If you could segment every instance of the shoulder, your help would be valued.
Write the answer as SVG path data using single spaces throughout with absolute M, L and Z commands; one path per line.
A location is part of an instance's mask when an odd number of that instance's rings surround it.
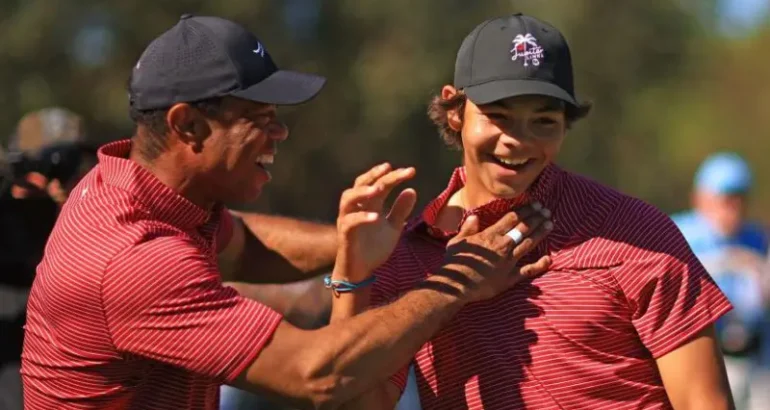
M 144 240 L 126 247 L 123 251 L 115 255 L 105 267 L 102 283 L 102 295 L 105 305 L 109 307 L 122 306 L 149 306 L 161 300 L 170 300 L 176 298 L 193 298 L 197 295 L 215 293 L 221 286 L 221 275 L 214 255 L 206 252 L 191 240 L 178 236 L 163 235 Z
M 762 252 L 767 252 L 768 242 L 768 232 L 767 227 L 760 223 L 755 221 L 749 221 L 744 224 L 741 234 L 743 241 L 747 242 L 751 246 L 758 248 Z
M 639 259 L 656 258 L 679 254 L 689 249 L 678 227 L 670 217 L 654 205 L 582 176 L 568 173 L 566 185 L 573 191 L 572 200 L 581 202 L 587 218 L 592 218 L 597 221 L 587 239 L 598 245 L 591 248 L 595 250 L 604 250 L 602 259 L 610 259 L 607 263 L 626 263 L 630 260 Z
M 136 238 L 135 242 L 128 244 L 123 250 L 112 257 L 109 265 L 111 273 L 124 272 L 148 272 L 162 270 L 184 270 L 185 265 L 199 265 L 207 268 L 216 266 L 213 256 L 192 239 L 184 235 L 174 234 L 175 228 L 160 225 L 151 229 L 146 229 L 141 237 Z

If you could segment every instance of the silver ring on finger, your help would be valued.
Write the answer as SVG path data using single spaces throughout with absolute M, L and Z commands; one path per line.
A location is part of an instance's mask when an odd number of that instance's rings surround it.
M 510 237 L 516 245 L 520 244 L 524 237 L 524 236 L 521 231 L 515 228 L 512 229 L 506 233 L 506 236 Z

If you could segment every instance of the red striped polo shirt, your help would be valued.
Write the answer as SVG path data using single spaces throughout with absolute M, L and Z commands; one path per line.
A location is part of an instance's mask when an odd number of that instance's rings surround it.
M 224 206 L 210 213 L 183 198 L 127 157 L 132 143 L 126 140 L 104 146 L 98 153 L 99 163 L 77 186 L 66 203 L 50 237 L 30 295 L 22 367 L 26 409 L 218 409 L 218 388 L 222 383 L 231 381 L 255 359 L 281 320 L 281 316 L 267 307 L 239 296 L 235 289 L 223 287 L 215 256 L 232 234 L 232 222 Z
M 516 286 L 491 300 L 470 304 L 416 354 L 414 361 L 423 409 L 671 409 L 654 360 L 677 348 L 732 307 L 704 270 L 671 220 L 655 207 L 552 165 L 546 169 L 526 195 L 516 200 L 497 200 L 465 214 L 477 214 L 483 228 L 495 222 L 515 205 L 537 199 L 552 211 L 555 229 L 523 263 L 527 263 L 549 253 L 554 261 L 550 271 L 535 280 Z M 372 304 L 384 304 L 415 285 L 441 266 L 447 239 L 455 233 L 440 232 L 433 224 L 452 194 L 464 186 L 464 169 L 457 169 L 446 190 L 425 209 L 421 216 L 410 222 L 391 259 L 377 271 L 378 279 L 373 289 Z M 405 370 L 390 379 L 403 390 L 407 374 Z

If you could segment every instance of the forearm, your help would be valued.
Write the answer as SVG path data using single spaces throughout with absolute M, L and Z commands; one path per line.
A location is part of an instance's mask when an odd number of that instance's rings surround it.
M 270 307 L 283 315 L 288 322 L 301 329 L 316 329 L 328 323 L 331 306 L 331 294 L 323 289 L 323 282 L 319 279 L 312 280 L 283 285 L 265 284 L 226 283 L 226 285 L 233 287 L 243 296 L 249 299 L 255 300 Z
M 302 221 L 290 218 L 253 213 L 238 213 L 237 215 L 245 226 L 244 250 L 237 265 L 233 281 L 252 283 L 287 283 L 310 278 L 332 269 L 337 249 L 337 239 L 336 228 L 331 225 Z
M 360 409 L 375 410 L 390 410 L 394 409 L 398 401 L 400 392 L 386 380 L 381 382 L 372 389 L 361 395 L 352 399 L 340 407 L 341 410 L 356 410 Z M 366 311 L 371 304 L 371 287 L 366 287 L 353 292 L 343 293 L 332 297 L 332 306 L 331 323 L 337 323 L 355 316 Z M 333 276 L 336 279 L 348 279 L 343 277 L 342 278 L 336 270 Z
M 318 339 L 326 341 L 317 343 L 306 358 L 312 362 L 313 378 L 333 380 L 322 384 L 335 386 L 331 394 L 336 404 L 346 403 L 375 388 L 373 395 L 385 394 L 387 378 L 406 366 L 420 348 L 460 310 L 464 303 L 457 295 L 441 290 L 423 288 L 409 292 L 392 304 L 364 312 L 351 318 L 335 318 L 335 322 L 318 332 Z

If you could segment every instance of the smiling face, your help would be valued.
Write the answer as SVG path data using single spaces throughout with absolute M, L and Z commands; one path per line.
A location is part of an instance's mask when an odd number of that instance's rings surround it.
M 277 150 L 277 143 L 288 138 L 288 128 L 276 118 L 276 105 L 261 104 L 228 96 L 223 102 L 222 112 L 219 116 L 206 119 L 211 134 L 203 140 L 199 159 L 201 175 L 205 178 L 210 190 L 208 197 L 223 202 L 251 202 L 259 196 L 263 187 L 272 178 L 266 167 L 273 163 Z
M 517 96 L 479 106 L 468 99 L 464 105 L 462 116 L 456 109 L 447 112 L 449 126 L 461 133 L 462 139 L 463 159 L 467 177 L 465 198 L 469 206 L 479 206 L 499 198 L 513 198 L 523 193 L 530 187 L 546 166 L 552 162 L 559 152 L 566 134 L 567 126 L 564 102 L 546 96 Z M 458 92 L 454 87 L 446 86 L 442 91 L 442 98 L 450 99 Z
M 288 137 L 288 128 L 277 119 L 276 105 L 258 103 L 233 97 L 225 97 L 220 100 L 205 103 L 178 103 L 162 113 L 164 125 L 163 135 L 150 129 L 158 124 L 148 125 L 149 120 L 140 121 L 131 157 L 152 170 L 160 180 L 203 208 L 215 203 L 248 203 L 257 199 L 266 183 L 272 178 L 266 167 L 273 163 L 277 150 L 277 144 Z M 160 148 L 150 146 L 152 140 L 163 142 Z

